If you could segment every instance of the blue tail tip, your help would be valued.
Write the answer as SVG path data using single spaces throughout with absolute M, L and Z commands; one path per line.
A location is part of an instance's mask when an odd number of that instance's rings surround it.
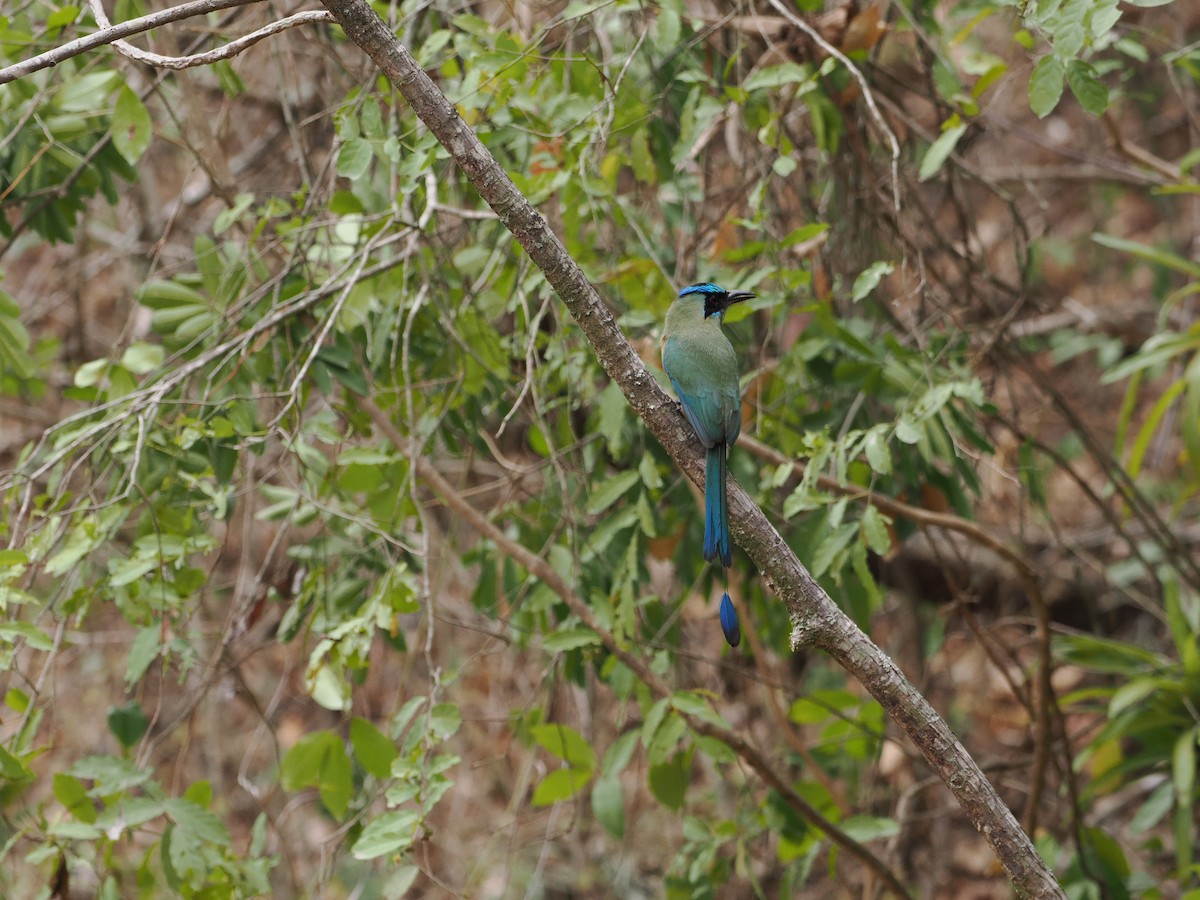
M 730 646 L 736 648 L 741 642 L 741 630 L 738 617 L 729 594 L 725 591 L 720 602 L 719 615 L 721 626 L 725 639 Z
M 732 556 L 731 545 L 726 542 L 722 542 L 715 536 L 710 537 L 706 532 L 704 547 L 704 557 L 708 562 L 719 560 L 725 568 L 731 568 Z

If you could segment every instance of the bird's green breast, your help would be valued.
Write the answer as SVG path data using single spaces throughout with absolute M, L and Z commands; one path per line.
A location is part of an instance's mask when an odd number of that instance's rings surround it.
M 692 298 L 684 298 L 673 303 L 667 314 L 663 355 L 664 370 L 686 390 L 694 388 L 738 393 L 738 368 L 736 354 L 730 342 L 721 329 L 719 316 L 703 317 L 703 304 Z

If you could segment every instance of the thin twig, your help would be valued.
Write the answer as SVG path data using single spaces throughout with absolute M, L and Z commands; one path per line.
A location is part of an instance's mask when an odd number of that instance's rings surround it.
M 894 209 L 898 216 L 901 211 L 901 203 L 899 169 L 900 147 L 897 137 L 882 115 L 875 100 L 873 91 L 859 68 L 842 52 L 780 0 L 769 0 L 770 4 L 775 8 L 793 25 L 801 30 L 823 50 L 842 64 L 859 85 L 871 117 L 887 139 L 891 153 L 891 177 Z
M 180 20 L 221 10 L 251 4 L 259 0 L 193 0 L 186 3 L 102 29 L 38 55 L 0 70 L 0 84 L 9 83 L 39 70 L 51 67 L 100 46 Z
M 295 26 L 312 23 L 333 21 L 332 15 L 325 10 L 311 10 L 297 13 L 271 23 L 255 31 L 206 52 L 182 56 L 166 56 L 143 50 L 120 38 L 115 39 L 110 43 L 117 52 L 135 61 L 159 68 L 180 70 L 192 67 L 207 65 L 233 57 L 267 37 Z M 97 22 L 103 28 L 113 28 L 100 0 L 89 0 L 90 7 Z

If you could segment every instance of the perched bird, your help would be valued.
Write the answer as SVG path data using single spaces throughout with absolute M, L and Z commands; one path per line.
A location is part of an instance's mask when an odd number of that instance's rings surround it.
M 684 288 L 667 312 L 662 353 L 663 367 L 680 399 L 683 411 L 706 448 L 704 557 L 710 561 L 719 556 L 724 566 L 731 566 L 731 544 L 727 511 L 726 480 L 727 452 L 739 435 L 741 424 L 741 404 L 738 367 L 735 351 L 721 328 L 724 312 L 733 304 L 756 296 L 748 291 L 726 291 L 713 283 L 701 283 Z

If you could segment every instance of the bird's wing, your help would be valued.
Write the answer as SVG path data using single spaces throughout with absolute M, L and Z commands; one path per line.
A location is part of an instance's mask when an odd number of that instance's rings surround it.
M 725 439 L 725 420 L 722 414 L 722 405 L 720 393 L 714 390 L 692 389 L 682 386 L 676 378 L 669 375 L 672 384 L 681 401 L 683 412 L 706 447 L 711 447 Z
M 724 397 L 725 407 L 725 443 L 731 447 L 736 441 L 740 433 L 742 421 L 740 391 L 736 390 Z

